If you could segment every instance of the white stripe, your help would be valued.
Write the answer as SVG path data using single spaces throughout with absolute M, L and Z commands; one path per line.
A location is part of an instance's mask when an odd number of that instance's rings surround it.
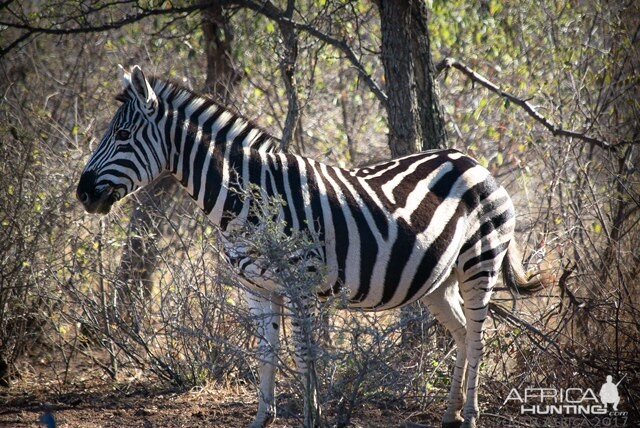
M 431 186 L 437 182 L 440 178 L 452 170 L 454 166 L 449 162 L 447 162 L 442 164 L 434 170 L 425 178 L 416 183 L 414 188 L 407 197 L 405 206 L 396 209 L 392 216 L 396 219 L 403 218 L 411 225 L 410 219 L 412 214 L 420 205 L 430 191 Z
M 334 285 L 338 278 L 338 268 L 337 261 L 335 232 L 332 215 L 326 189 L 324 182 L 317 169 L 315 160 L 309 160 L 318 188 L 323 218 L 324 238 L 325 244 L 326 258 L 325 262 L 327 267 L 326 282 L 327 289 Z
M 223 213 L 224 204 L 227 198 L 230 174 L 229 173 L 229 158 L 231 150 L 232 145 L 227 143 L 224 154 L 221 188 L 214 206 L 208 217 L 217 225 L 220 225 Z
M 404 171 L 396 175 L 392 179 L 381 186 L 382 191 L 387 197 L 391 203 L 396 203 L 395 198 L 393 192 L 396 188 L 406 177 L 415 172 L 420 165 L 438 157 L 438 155 L 432 155 L 424 158 L 411 164 L 411 166 Z
M 187 185 L 187 192 L 192 195 L 193 195 L 194 186 L 195 160 L 198 149 L 202 143 L 201 139 L 203 134 L 201 126 L 199 126 L 194 139 L 194 144 L 190 154 L 189 165 L 190 170 L 189 179 Z M 197 177 L 200 179 L 202 177 Z

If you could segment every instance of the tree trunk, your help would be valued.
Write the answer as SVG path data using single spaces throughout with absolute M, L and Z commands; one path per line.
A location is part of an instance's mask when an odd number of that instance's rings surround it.
M 434 67 L 430 50 L 430 43 L 427 25 L 427 16 L 425 6 L 418 0 L 379 0 L 378 5 L 380 11 L 382 44 L 381 57 L 385 72 L 388 101 L 387 111 L 389 126 L 389 146 L 393 157 L 402 156 L 426 149 L 442 148 L 446 146 L 446 136 L 444 130 L 444 122 L 438 101 L 434 83 Z
M 380 11 L 382 46 L 381 55 L 385 73 L 388 100 L 387 111 L 389 126 L 389 145 L 392 157 L 404 156 L 422 150 L 442 148 L 446 147 L 446 137 L 443 117 L 440 108 L 434 82 L 435 71 L 431 55 L 426 6 L 419 0 L 378 0 L 378 6 Z M 424 339 L 429 333 L 425 327 L 431 324 L 432 316 L 421 303 L 417 302 L 401 308 L 402 342 L 409 347 L 415 345 L 420 338 Z
M 231 44 L 233 40 L 233 34 L 224 15 L 222 6 L 217 1 L 213 1 L 210 7 L 202 11 L 202 25 L 207 61 L 207 69 L 205 85 L 205 90 L 221 100 L 219 101 L 226 105 L 235 87 L 241 79 L 241 73 L 233 64 L 231 53 Z
M 296 134 L 296 130 L 299 124 L 301 111 L 297 91 L 297 85 L 295 77 L 295 73 L 297 65 L 299 40 L 297 30 L 287 21 L 279 21 L 279 27 L 282 37 L 282 52 L 279 66 L 285 86 L 287 97 L 288 107 L 281 142 L 281 147 L 282 151 L 287 152 L 290 145 Z M 295 0 L 288 0 L 286 10 L 283 12 L 285 17 L 292 19 L 295 8 Z
M 416 93 L 416 98 L 418 109 L 418 120 L 422 143 L 421 148 L 423 150 L 447 148 L 444 118 L 438 96 L 434 79 L 435 69 L 432 58 L 428 28 L 428 19 L 426 7 L 423 0 L 411 0 L 411 32 L 410 37 Z

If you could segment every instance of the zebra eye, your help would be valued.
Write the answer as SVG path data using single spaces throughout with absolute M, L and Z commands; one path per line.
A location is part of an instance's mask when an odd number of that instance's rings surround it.
M 130 137 L 130 133 L 128 130 L 124 129 L 121 129 L 116 132 L 116 139 L 119 140 L 124 141 L 129 139 Z

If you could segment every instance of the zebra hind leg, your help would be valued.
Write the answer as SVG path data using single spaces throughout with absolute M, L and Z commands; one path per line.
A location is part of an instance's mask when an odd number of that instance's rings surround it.
M 460 288 L 464 304 L 464 312 L 467 323 L 466 344 L 468 365 L 467 370 L 467 397 L 463 412 L 464 417 L 463 428 L 475 428 L 477 419 L 479 415 L 478 392 L 480 364 L 484 353 L 484 335 L 483 326 L 488 313 L 488 308 L 492 290 L 497 279 L 492 273 L 498 271 L 485 271 L 486 276 L 474 274 L 473 279 L 461 283 Z
M 279 337 L 282 309 L 282 298 L 274 295 L 267 297 L 247 292 L 246 296 L 251 314 L 254 319 L 257 327 L 259 368 L 260 383 L 259 390 L 259 405 L 257 414 L 249 428 L 262 428 L 267 426 L 276 418 L 275 391 L 275 382 L 276 362 L 279 345 Z
M 441 286 L 423 298 L 429 310 L 438 321 L 452 334 L 457 347 L 456 360 L 453 372 L 447 407 L 442 420 L 442 426 L 446 428 L 458 428 L 463 421 L 461 413 L 465 395 L 464 388 L 464 381 L 466 366 L 466 320 L 461 305 L 457 278 L 452 274 Z

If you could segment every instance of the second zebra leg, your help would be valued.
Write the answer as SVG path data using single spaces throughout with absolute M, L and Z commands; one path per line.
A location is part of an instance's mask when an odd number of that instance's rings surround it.
M 461 413 L 465 398 L 464 383 L 466 364 L 466 322 L 460 299 L 458 284 L 455 275 L 451 275 L 441 286 L 423 298 L 430 312 L 450 333 L 453 337 L 457 347 L 455 364 L 452 377 L 447 407 L 442 420 L 442 428 L 458 428 L 463 421 Z
M 316 368 L 317 348 L 316 338 L 314 336 L 314 328 L 316 313 L 316 301 L 315 297 L 306 293 L 302 293 L 294 296 L 287 296 L 287 314 L 291 317 L 292 335 L 294 343 L 294 357 L 299 377 L 304 387 L 304 427 L 313 427 L 321 425 L 321 410 L 318 402 L 317 389 L 318 385 Z
M 464 417 L 463 428 L 475 428 L 479 414 L 478 391 L 480 366 L 484 352 L 484 322 L 487 317 L 491 292 L 496 281 L 496 277 L 487 272 L 487 276 L 482 276 L 477 279 L 461 283 L 460 288 L 464 303 L 464 312 L 467 324 L 466 336 L 467 370 L 467 397 L 463 412 Z

